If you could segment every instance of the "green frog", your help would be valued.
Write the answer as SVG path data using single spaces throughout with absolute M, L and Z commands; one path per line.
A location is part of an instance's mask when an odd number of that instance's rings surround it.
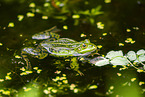
M 60 38 L 60 37 L 56 32 L 61 31 L 55 26 L 50 29 L 38 33 L 33 35 L 32 38 L 33 39 L 40 40 L 44 40 L 38 44 L 36 48 L 34 47 L 26 47 L 22 49 L 21 54 L 24 60 L 26 61 L 27 67 L 29 70 L 31 67 L 31 65 L 29 60 L 27 56 L 28 55 L 29 55 L 35 58 L 42 59 L 43 59 L 49 55 L 51 56 L 65 58 L 70 58 L 71 62 L 70 61 L 70 66 L 73 70 L 77 71 L 80 75 L 84 74 L 79 71 L 79 64 L 77 62 L 77 58 L 82 56 L 86 56 L 97 50 L 97 46 L 95 44 L 91 43 L 89 39 L 86 39 L 82 41 L 78 42 L 72 39 L 66 38 Z

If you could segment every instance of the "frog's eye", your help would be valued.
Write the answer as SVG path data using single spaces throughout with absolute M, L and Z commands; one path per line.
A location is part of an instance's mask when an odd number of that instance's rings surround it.
M 86 48 L 87 46 L 87 44 L 82 44 L 82 48 Z

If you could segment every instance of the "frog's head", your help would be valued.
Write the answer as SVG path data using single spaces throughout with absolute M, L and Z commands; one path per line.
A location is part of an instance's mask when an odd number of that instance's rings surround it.
M 89 39 L 85 39 L 85 40 L 80 42 L 80 44 L 76 49 L 76 50 L 79 54 L 80 55 L 84 55 L 82 56 L 86 55 L 90 55 L 89 54 L 97 49 L 97 46 L 95 44 L 91 43 Z

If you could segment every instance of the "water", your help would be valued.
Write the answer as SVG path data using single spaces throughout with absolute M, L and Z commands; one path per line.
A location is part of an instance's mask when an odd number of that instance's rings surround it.
M 70 69 L 69 62 L 64 61 L 64 59 L 60 59 L 48 56 L 46 59 L 40 60 L 33 58 L 29 57 L 31 61 L 32 67 L 37 66 L 42 69 L 42 73 L 40 75 L 36 73 L 25 76 L 18 76 L 20 72 L 19 67 L 26 66 L 18 63 L 20 61 L 25 62 L 21 59 L 14 58 L 14 54 L 20 55 L 20 52 L 23 47 L 26 47 L 22 44 L 25 43 L 29 45 L 28 41 L 32 42 L 31 36 L 36 33 L 47 29 L 56 26 L 63 31 L 57 33 L 62 37 L 66 38 L 70 38 L 79 41 L 83 40 L 86 38 L 90 39 L 90 41 L 97 45 L 101 45 L 104 47 L 99 50 L 99 54 L 105 54 L 111 50 L 122 50 L 125 54 L 131 50 L 136 51 L 140 49 L 145 49 L 145 43 L 144 45 L 145 37 L 145 21 L 144 17 L 145 13 L 145 2 L 140 0 L 134 0 L 130 1 L 122 0 L 121 1 L 113 0 L 110 4 L 106 4 L 101 0 L 94 0 L 90 1 L 88 5 L 84 5 L 84 3 L 82 0 L 78 0 L 68 3 L 71 5 L 70 9 L 74 7 L 79 9 L 84 10 L 93 8 L 99 5 L 102 5 L 101 11 L 104 11 L 104 14 L 96 16 L 95 19 L 96 22 L 101 22 L 105 25 L 103 30 L 97 28 L 96 23 L 92 24 L 88 21 L 84 20 L 84 16 L 81 16 L 82 20 L 79 21 L 80 25 L 74 26 L 74 21 L 68 14 L 68 19 L 64 22 L 61 20 L 52 18 L 53 16 L 46 20 L 41 18 L 42 15 L 37 13 L 35 17 L 26 17 L 26 14 L 30 9 L 28 6 L 30 2 L 24 1 L 21 2 L 16 0 L 7 2 L 9 1 L 0 1 L 0 13 L 1 11 L 0 20 L 0 43 L 4 44 L 0 48 L 0 73 L 1 73 L 0 77 L 3 78 L 6 76 L 6 73 L 12 71 L 18 74 L 13 73 L 12 75 L 13 79 L 9 82 L 5 82 L 4 86 L 16 89 L 22 88 L 29 79 L 29 83 L 30 82 L 37 79 L 41 83 L 45 83 L 53 78 L 57 75 L 53 73 L 57 70 L 61 70 L 62 72 L 61 74 L 65 73 L 70 84 L 73 83 L 78 84 L 78 87 L 83 88 L 94 84 L 98 85 L 98 89 L 90 90 L 78 95 L 81 96 L 86 97 L 86 95 L 90 95 L 99 97 L 104 95 L 109 90 L 110 86 L 116 87 L 112 91 L 116 92 L 112 96 L 119 95 L 128 95 L 120 92 L 119 93 L 119 89 L 123 91 L 124 88 L 120 86 L 128 82 L 124 87 L 126 87 L 130 89 L 132 88 L 136 88 L 138 92 L 135 92 L 136 94 L 141 91 L 142 91 L 139 85 L 136 85 L 141 81 L 145 81 L 143 78 L 144 73 L 137 73 L 135 69 L 130 67 L 129 69 L 124 70 L 120 71 L 119 68 L 123 68 L 121 67 L 114 68 L 110 65 L 100 67 L 92 66 L 91 64 L 79 62 L 80 66 L 80 70 L 84 73 L 84 76 L 76 76 L 76 72 Z M 136 41 L 134 44 L 129 43 L 125 43 L 125 40 L 129 37 Z M 22 21 L 17 21 L 17 15 L 23 14 L 25 17 Z M 67 96 L 79 96 L 72 92 L 68 92 Z M 15 27 L 7 27 L 10 22 L 14 22 Z M 63 30 L 63 25 L 68 25 L 68 30 Z M 137 78 L 136 82 L 131 82 L 131 78 Z M 83 33 L 88 37 L 79 37 Z M 125 46 L 119 46 L 119 43 L 123 43 Z M 126 32 L 127 28 L 131 30 L 131 32 Z M 107 35 L 103 37 L 102 33 L 107 33 Z M 118 76 L 118 72 L 122 74 L 122 76 Z M 35 3 L 41 5 L 42 1 L 38 3 Z M 58 62 L 55 66 L 54 62 Z M 83 3 L 77 3 L 81 1 Z M 134 29 L 138 27 L 140 29 Z M 134 89 L 130 92 L 135 91 Z M 131 87 L 129 87 L 131 83 Z M 21 77 L 23 80 L 22 82 Z

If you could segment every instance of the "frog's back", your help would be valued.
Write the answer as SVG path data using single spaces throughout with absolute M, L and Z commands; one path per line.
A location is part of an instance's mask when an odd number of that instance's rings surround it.
M 60 39 L 53 41 L 46 40 L 41 43 L 40 45 L 46 49 L 47 49 L 48 53 L 51 53 L 49 54 L 55 56 L 59 57 L 63 57 L 66 56 L 64 57 L 77 56 L 84 56 L 89 54 L 93 51 L 97 49 L 96 48 L 93 44 L 90 43 L 78 42 L 72 39 L 66 38 L 60 38 Z M 88 50 L 88 46 L 89 48 L 90 46 L 95 47 L 91 50 Z M 86 48 L 85 47 L 82 46 L 86 45 Z M 82 50 L 83 52 L 80 51 Z M 91 49 L 90 47 L 89 49 Z M 84 50 L 86 49 L 86 51 Z
M 54 32 L 59 32 L 61 30 L 56 28 L 58 27 L 55 26 L 47 30 L 37 33 L 32 36 L 32 39 L 42 40 L 45 39 L 55 38 L 58 39 L 59 37 L 59 35 Z

